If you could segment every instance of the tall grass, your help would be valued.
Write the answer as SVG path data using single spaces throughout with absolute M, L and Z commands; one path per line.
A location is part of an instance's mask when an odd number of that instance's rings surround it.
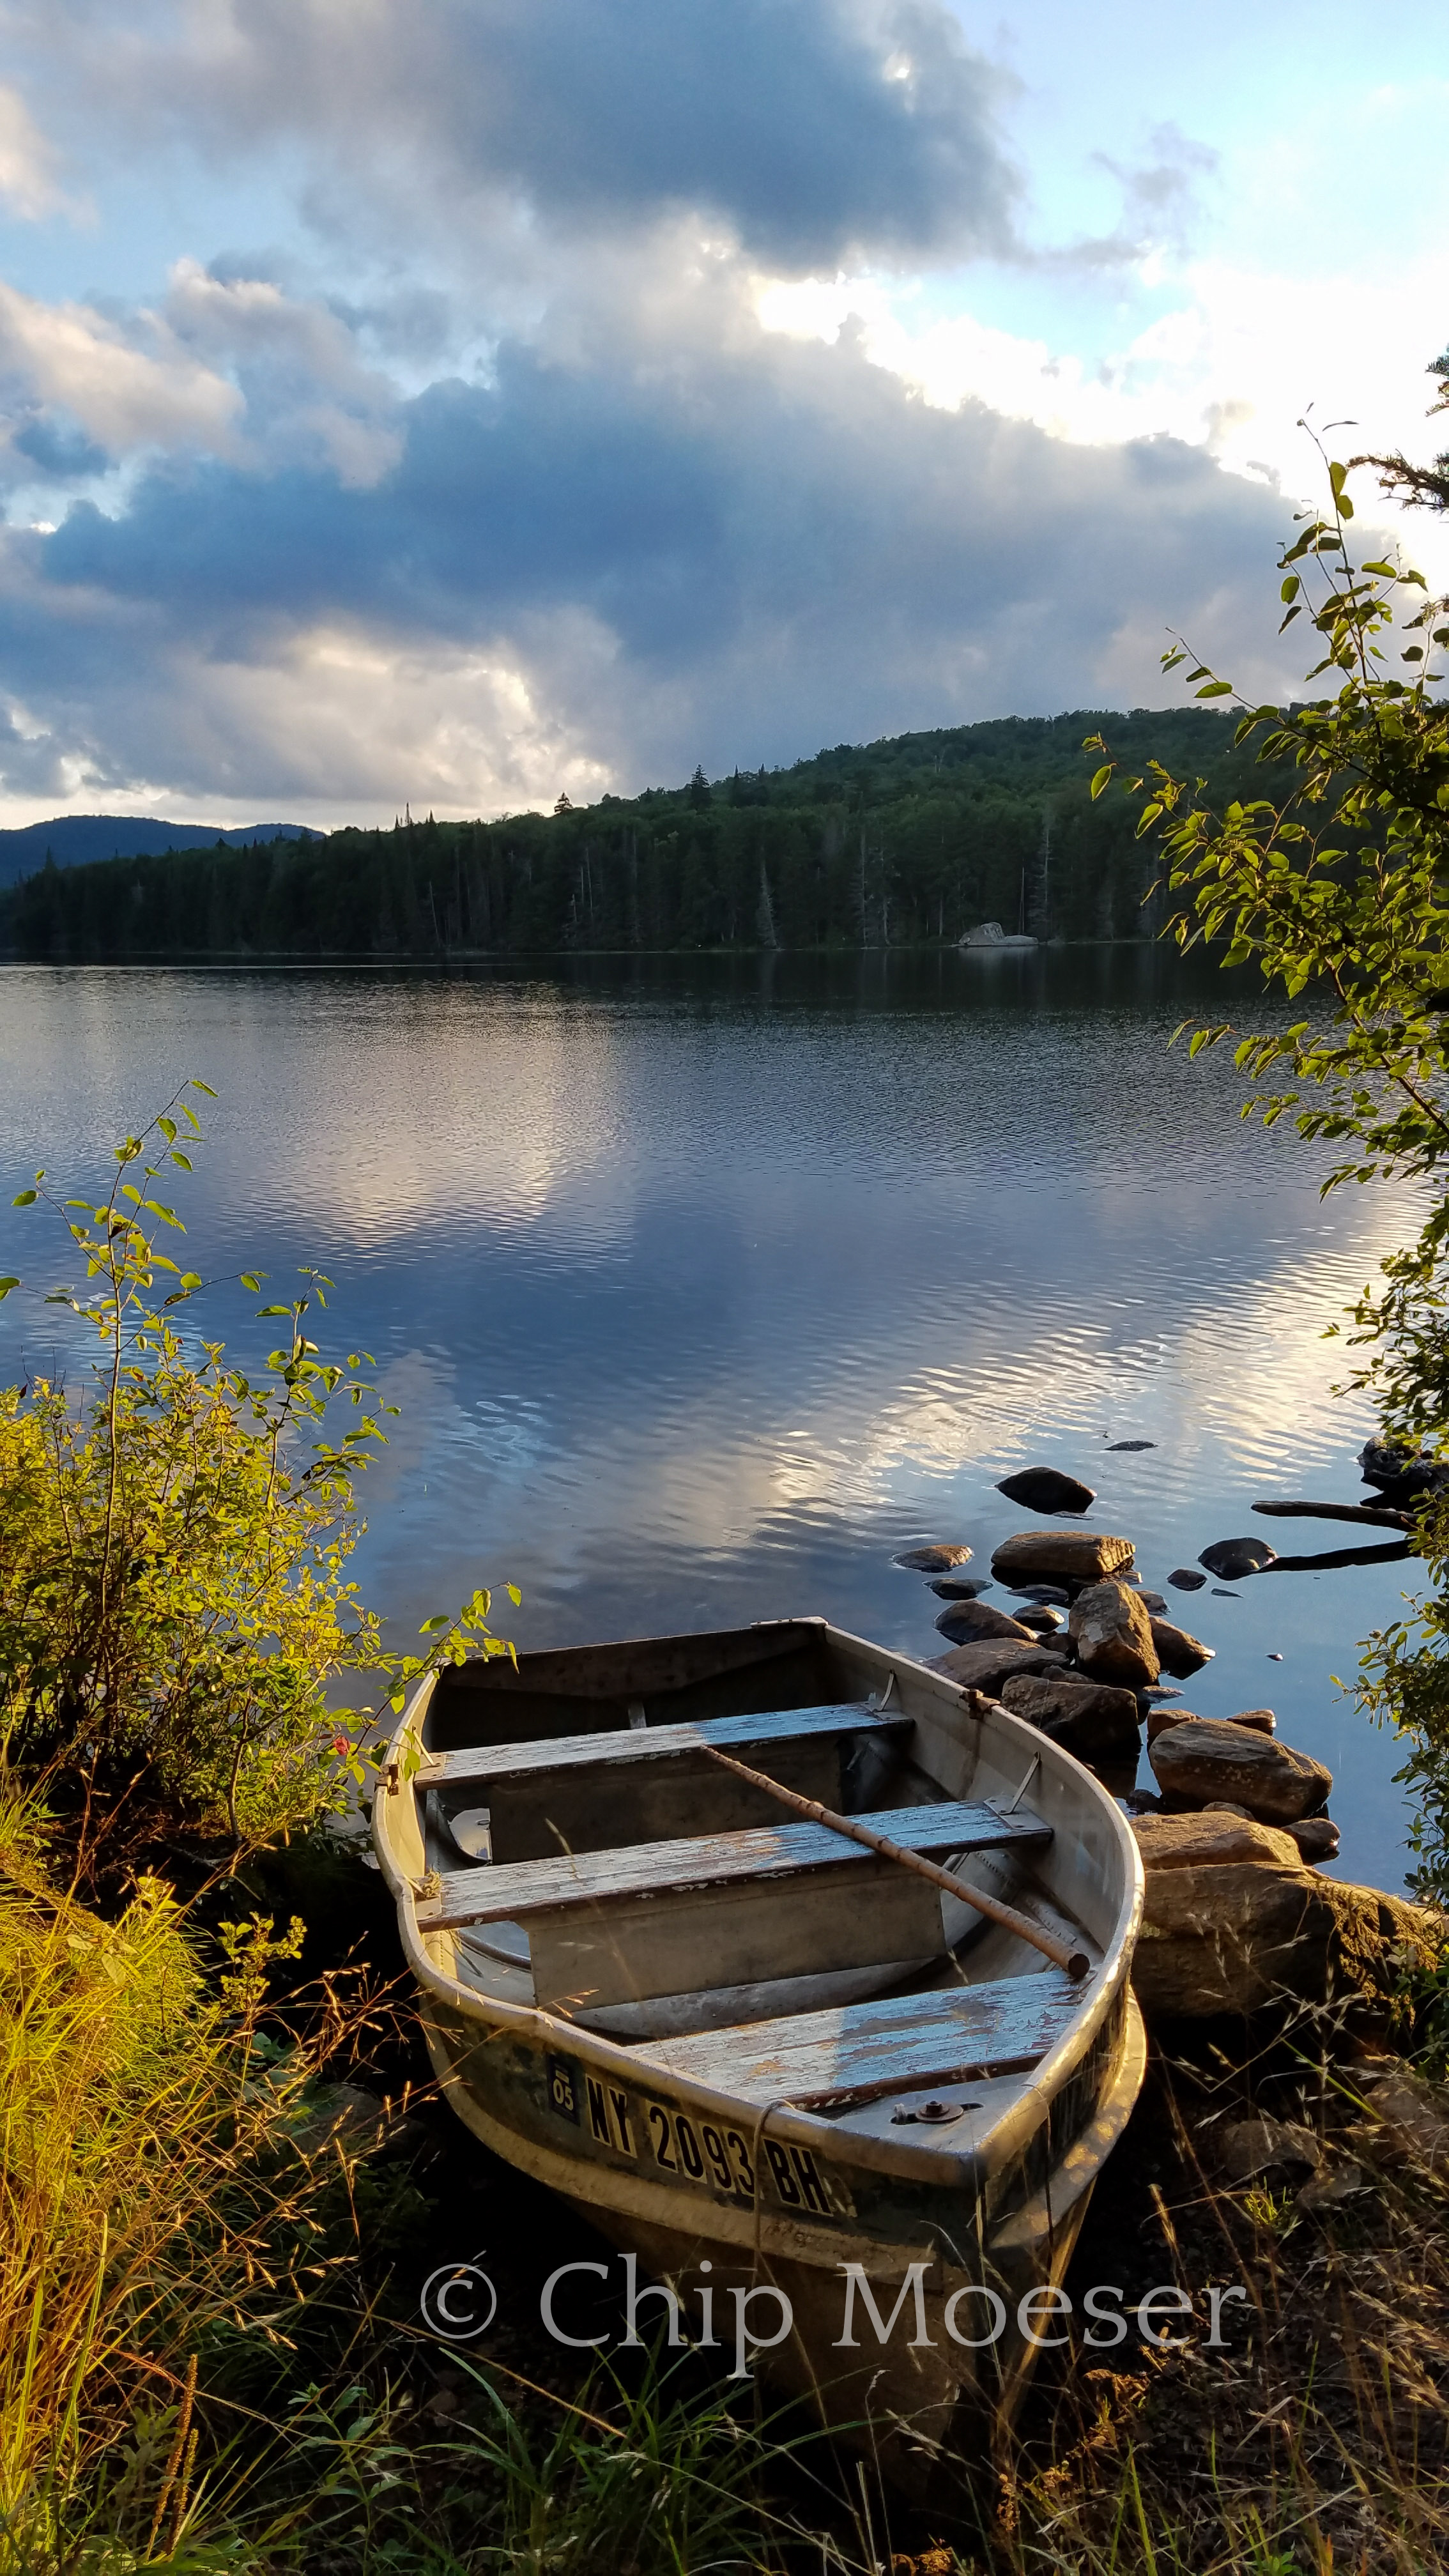
M 324 2205 L 340 2171 L 336 2150 L 299 2142 L 299 2110 L 319 2059 L 344 2016 L 336 2006 L 310 2045 L 281 2054 L 261 2028 L 268 1940 L 260 1929 L 236 1943 L 231 1971 L 206 1979 L 172 1891 L 145 1878 L 121 1913 L 108 1922 L 50 1882 L 43 1822 L 35 1805 L 0 1777 L 0 2535 L 32 2556 L 58 2541 L 67 2506 L 110 2454 L 140 2441 L 128 2504 L 147 2561 L 183 2529 L 194 2490 L 204 2410 L 222 2396 L 244 2405 L 247 2378 L 285 2354 L 303 2303 L 323 2297 L 348 2255 L 328 2234 Z

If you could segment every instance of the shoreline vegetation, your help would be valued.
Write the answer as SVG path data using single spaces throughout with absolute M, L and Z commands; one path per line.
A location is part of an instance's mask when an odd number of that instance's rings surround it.
M 190 849 L 38 870 L 0 898 L 0 942 L 14 956 L 68 960 L 479 962 L 532 955 L 725 954 L 950 947 L 983 920 L 1043 941 L 1098 942 L 1156 937 L 1165 918 L 1156 850 L 1141 843 L 1126 803 L 1093 799 L 1083 740 L 1105 728 L 1122 758 L 1201 770 L 1215 799 L 1242 793 L 1263 774 L 1234 743 L 1231 719 L 1205 708 L 997 720 L 830 751 L 793 766 L 619 798 L 483 822 L 400 821 L 388 832 L 347 828 L 314 840 Z

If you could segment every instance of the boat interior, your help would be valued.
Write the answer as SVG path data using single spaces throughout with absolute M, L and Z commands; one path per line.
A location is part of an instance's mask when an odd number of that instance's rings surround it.
M 810 1619 L 466 1664 L 439 1676 L 422 1726 L 422 1765 L 411 1783 L 427 1869 L 415 1916 L 434 1956 L 479 1997 L 538 2007 L 745 2100 L 788 2101 L 868 2128 L 926 2118 L 931 2084 L 971 2079 L 970 2109 L 989 2119 L 1072 2020 L 1084 1991 L 1025 1941 L 915 1872 L 795 1813 L 713 1757 L 719 1752 L 806 1798 L 872 1827 L 1102 1959 L 1125 1895 L 1090 1783 L 1079 1833 L 1083 1778 L 1049 1746 L 1023 1760 L 1021 1730 L 966 1711 L 929 1675 Z

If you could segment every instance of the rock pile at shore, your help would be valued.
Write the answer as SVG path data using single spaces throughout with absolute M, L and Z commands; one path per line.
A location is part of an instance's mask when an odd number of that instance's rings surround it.
M 1132 1812 L 1145 1867 L 1146 1899 L 1133 1986 L 1150 2017 L 1188 2017 L 1249 2012 L 1283 1994 L 1314 2000 L 1384 1991 L 1387 1955 L 1397 1949 L 1432 1954 L 1438 1919 L 1401 1898 L 1323 1878 L 1319 1865 L 1337 1858 L 1341 1838 L 1327 1811 L 1333 1775 L 1319 1760 L 1279 1739 L 1272 1709 L 1244 1709 L 1224 1719 L 1165 1704 L 1181 1696 L 1160 1680 L 1185 1681 L 1209 1667 L 1214 1650 L 1165 1616 L 1163 1597 L 1143 1590 L 1132 1538 L 1088 1528 L 1079 1517 L 1073 1526 L 1021 1530 L 1001 1541 L 991 1556 L 991 1580 L 1016 1597 L 1008 1610 L 979 1599 L 987 1584 L 961 1576 L 971 1550 L 956 1545 L 917 1549 L 897 1563 L 953 1575 L 935 1625 L 952 1642 L 930 1665 L 963 1687 L 995 1699 L 1095 1769 Z M 1084 1514 L 1095 1499 L 1092 1489 L 1053 1469 L 1028 1469 L 1004 1480 L 998 1490 L 1028 1509 Z M 1370 1443 L 1359 1459 L 1366 1481 L 1388 1493 L 1393 1506 L 1431 1489 L 1431 1464 Z M 1198 1567 L 1240 1583 L 1281 1562 L 1266 1541 L 1250 1536 L 1205 1545 Z M 1273 1515 L 1385 1521 L 1376 1507 L 1288 1502 L 1254 1506 Z M 1180 1567 L 1166 1579 L 1181 1590 L 1201 1589 L 1205 1573 Z M 1144 1730 L 1155 1791 L 1135 1786 Z

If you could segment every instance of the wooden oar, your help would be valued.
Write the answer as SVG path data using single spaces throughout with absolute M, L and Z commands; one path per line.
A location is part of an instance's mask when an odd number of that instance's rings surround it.
M 925 1856 L 905 1848 L 879 1832 L 798 1793 L 712 1747 L 705 1747 L 710 1759 L 777 1800 L 780 1804 L 934 1883 L 1034 1947 L 1077 1982 L 1088 1976 L 1092 1963 L 1086 1951 L 1072 1947 L 1017 1910 L 976 1889 Z

